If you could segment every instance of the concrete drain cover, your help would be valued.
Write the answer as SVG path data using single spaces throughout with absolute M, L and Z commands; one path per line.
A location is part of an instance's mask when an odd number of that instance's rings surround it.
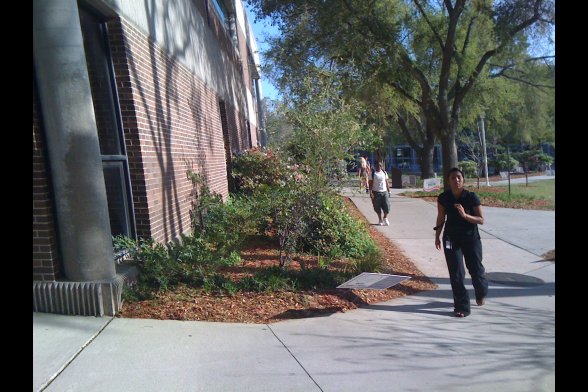
M 488 280 L 492 282 L 500 284 L 504 284 L 514 286 L 532 286 L 541 285 L 545 283 L 542 279 L 526 275 L 514 273 L 498 272 L 491 272 L 486 274 Z
M 338 288 L 359 289 L 370 289 L 381 290 L 395 285 L 403 281 L 412 278 L 408 276 L 364 272 L 359 275 L 336 287 Z

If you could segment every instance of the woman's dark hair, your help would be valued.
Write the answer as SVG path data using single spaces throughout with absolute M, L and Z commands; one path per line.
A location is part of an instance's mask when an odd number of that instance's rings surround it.
M 465 179 L 465 175 L 464 175 L 463 171 L 456 167 L 453 167 L 448 171 L 447 178 L 449 178 L 451 174 L 451 173 L 455 172 L 459 172 L 464 179 Z

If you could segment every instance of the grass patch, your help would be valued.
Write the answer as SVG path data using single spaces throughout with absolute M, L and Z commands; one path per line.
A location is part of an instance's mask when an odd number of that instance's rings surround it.
M 541 210 L 555 210 L 555 179 L 530 182 L 528 186 L 524 184 L 511 184 L 510 195 L 508 185 L 493 186 L 489 187 L 484 186 L 470 185 L 466 184 L 466 189 L 474 192 L 478 195 L 483 206 L 509 208 Z M 436 198 L 440 192 L 430 192 L 419 191 L 415 192 L 405 192 L 400 194 L 407 197 L 428 198 Z
M 553 205 L 553 209 L 555 209 L 555 178 L 550 180 L 543 180 L 539 181 L 529 182 L 528 187 L 524 184 L 511 184 L 511 192 L 522 195 L 526 195 L 539 198 L 550 200 Z M 505 187 L 508 188 L 508 185 Z
M 531 182 L 527 185 L 523 184 L 510 184 L 510 194 L 508 185 L 504 185 L 492 187 L 469 188 L 473 191 L 476 192 L 481 199 L 483 205 L 512 208 L 534 209 L 545 210 L 555 210 L 555 179 L 550 180 L 544 180 Z

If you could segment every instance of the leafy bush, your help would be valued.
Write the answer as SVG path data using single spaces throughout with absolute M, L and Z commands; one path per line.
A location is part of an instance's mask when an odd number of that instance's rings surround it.
M 253 214 L 250 201 L 246 198 L 242 197 L 230 197 L 224 204 L 221 200 L 217 203 L 208 205 L 205 216 L 203 218 L 203 227 L 201 232 L 194 234 L 201 236 L 214 252 L 217 257 L 225 260 L 236 259 L 232 253 L 239 250 L 247 237 L 256 233 L 255 222 L 252 220 Z
M 458 163 L 458 167 L 464 174 L 466 178 L 474 178 L 478 177 L 478 166 L 476 162 L 468 160 L 465 160 Z
M 519 166 L 519 162 L 510 155 L 505 153 L 497 154 L 494 159 L 489 162 L 493 167 L 494 165 L 495 170 L 502 171 L 511 171 L 515 169 L 515 168 Z
M 298 287 L 308 290 L 312 290 L 329 288 L 333 288 L 337 286 L 338 282 L 334 273 L 329 270 L 321 268 L 315 268 L 311 269 L 307 269 L 298 271 L 294 274 L 293 278 L 296 282 Z
M 317 196 L 317 204 L 316 213 L 309 217 L 309 227 L 307 235 L 301 238 L 301 244 L 300 248 L 310 253 L 327 255 L 331 258 L 342 257 L 356 258 L 361 257 L 367 252 L 369 248 L 375 246 L 369 234 L 365 225 L 358 222 L 349 215 L 346 207 L 340 196 L 331 194 L 322 194 Z
M 272 187 L 282 185 L 289 180 L 289 173 L 288 160 L 283 157 L 279 152 L 264 148 L 252 148 L 241 153 L 233 159 L 232 174 L 236 181 L 239 192 L 243 193 L 250 194 L 261 186 L 264 185 Z
M 363 256 L 358 258 L 353 261 L 353 271 L 355 274 L 359 274 L 363 272 L 379 272 L 382 270 L 383 262 L 383 256 L 380 250 L 375 246 L 374 246 L 367 249 Z
M 338 273 L 322 268 L 314 268 L 295 271 L 291 270 L 285 270 L 279 267 L 270 267 L 259 271 L 253 276 L 248 276 L 239 281 L 238 285 L 241 290 L 248 291 L 267 292 L 289 290 L 302 290 L 331 289 L 351 278 L 351 273 Z
M 544 170 L 545 168 L 553 163 L 553 157 L 539 150 L 528 150 L 513 154 L 516 159 L 525 164 L 526 170 Z
M 140 239 L 136 241 L 124 236 L 118 236 L 114 238 L 115 244 L 115 248 L 124 248 L 128 250 L 130 258 L 137 266 L 140 271 L 136 287 L 139 296 L 148 297 L 151 291 L 165 291 L 175 286 L 178 282 L 181 275 L 179 266 L 176 260 L 169 256 L 168 249 L 163 244 L 154 242 L 152 239 Z
M 290 272 L 287 271 L 279 267 L 268 267 L 256 272 L 254 276 L 249 276 L 242 279 L 239 283 L 240 288 L 245 291 L 252 291 L 263 292 L 268 291 L 291 290 L 295 289 L 295 285 L 290 278 Z
M 323 287 L 333 288 L 338 278 L 326 268 L 330 260 L 339 256 L 363 260 L 361 269 L 378 266 L 372 254 L 375 246 L 364 224 L 359 223 L 348 214 L 342 198 L 324 189 L 317 188 L 311 180 L 313 174 L 304 166 L 287 164 L 287 160 L 279 159 L 272 153 L 259 149 L 245 154 L 235 160 L 241 168 L 242 189 L 248 191 L 230 196 L 224 203 L 221 196 L 210 192 L 199 174 L 188 170 L 187 175 L 193 184 L 191 205 L 192 229 L 191 235 L 181 235 L 180 240 L 163 245 L 152 240 L 133 240 L 126 238 L 118 240 L 119 247 L 129 249 L 130 255 L 140 269 L 136 293 L 146 296 L 152 292 L 168 290 L 180 284 L 201 287 L 205 290 L 231 294 L 239 290 L 268 291 Z M 248 237 L 262 234 L 277 239 L 280 251 L 280 266 L 275 269 L 269 269 L 237 282 L 232 281 L 219 272 L 221 266 L 236 265 L 241 261 L 239 250 Z M 301 272 L 293 272 L 285 269 L 297 252 L 309 252 L 320 256 L 320 268 L 307 271 L 303 263 Z

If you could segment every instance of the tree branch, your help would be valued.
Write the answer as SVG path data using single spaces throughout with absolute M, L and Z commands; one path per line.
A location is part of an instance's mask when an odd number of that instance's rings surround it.
M 546 88 L 555 89 L 555 86 L 551 85 L 544 85 L 531 82 L 523 79 L 508 75 L 504 73 L 500 73 L 490 77 L 493 77 L 491 78 L 498 77 L 503 77 L 507 79 L 516 81 L 538 88 Z
M 541 0 L 536 0 L 534 7 L 534 12 L 532 16 L 518 25 L 511 29 L 507 36 L 497 47 L 487 51 L 481 58 L 474 70 L 461 90 L 456 92 L 454 103 L 454 105 L 460 105 L 468 91 L 470 90 L 484 67 L 491 57 L 501 52 L 516 34 L 538 21 L 541 15 L 540 14 L 539 7 L 541 3 Z
M 397 112 L 397 121 L 403 134 L 407 140 L 407 141 L 412 148 L 416 150 L 417 154 L 420 155 L 422 150 L 419 143 L 415 140 L 412 134 L 411 134 L 406 120 L 398 110 Z M 415 120 L 416 125 L 416 129 L 422 133 L 422 124 Z
M 421 106 L 421 101 L 415 98 L 402 87 L 398 82 L 394 81 L 390 82 L 389 80 L 388 84 L 395 89 L 402 95 L 410 101 L 420 106 Z
M 448 102 L 449 80 L 451 65 L 451 60 L 455 52 L 455 43 L 459 18 L 464 8 L 464 0 L 457 0 L 455 6 L 451 7 L 450 1 L 446 1 L 446 6 L 448 10 L 448 14 L 449 18 L 445 49 L 443 52 L 439 80 L 438 103 L 440 113 L 448 113 Z M 442 126 L 449 128 L 449 124 L 444 121 Z M 442 119 L 447 117 L 441 116 Z
M 425 20 L 427 24 L 430 28 L 432 32 L 437 40 L 442 51 L 444 51 L 444 47 L 445 47 L 444 43 L 441 37 L 430 21 L 421 5 L 418 0 L 413 0 L 414 3 Z

